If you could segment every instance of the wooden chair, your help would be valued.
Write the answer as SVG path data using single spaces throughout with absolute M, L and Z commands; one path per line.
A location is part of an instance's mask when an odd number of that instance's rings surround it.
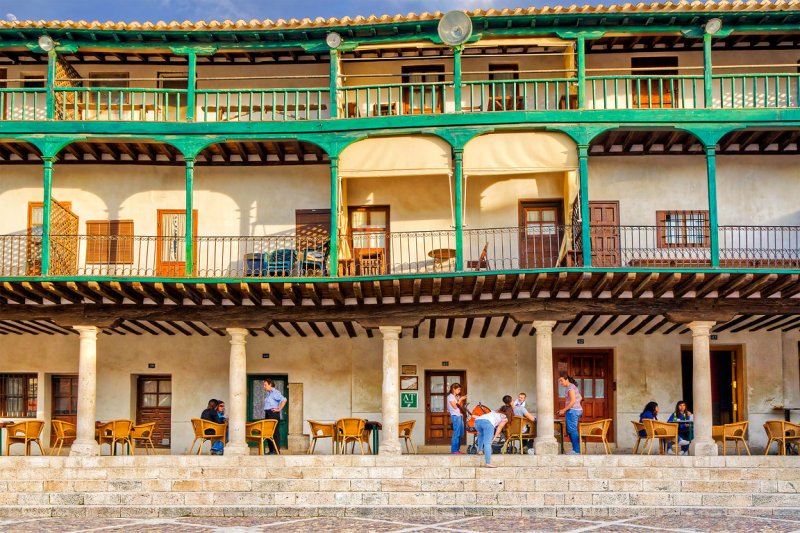
M 113 420 L 106 423 L 101 426 L 98 431 L 98 441 L 101 447 L 104 444 L 110 444 L 110 455 L 116 455 L 116 446 L 118 443 L 122 445 L 122 455 L 124 452 L 126 443 L 130 454 L 133 454 L 133 445 L 130 436 L 133 425 L 133 421 L 120 419 L 121 420 Z
M 7 435 L 6 450 L 6 456 L 10 455 L 9 450 L 11 445 L 19 443 L 25 445 L 25 455 L 29 457 L 31 449 L 31 443 L 36 443 L 40 450 L 41 455 L 44 455 L 40 440 L 41 434 L 44 428 L 45 422 L 40 420 L 29 420 L 12 424 L 6 426 Z
M 371 435 L 372 429 L 368 428 L 366 426 L 362 433 L 361 438 L 361 445 L 366 444 L 367 448 L 368 454 L 372 454 L 371 443 Z M 354 450 L 355 442 L 353 444 L 353 449 L 351 449 L 351 454 Z
M 768 442 L 765 451 L 765 455 L 768 455 L 772 442 L 778 443 L 778 455 L 786 455 L 787 444 L 795 443 L 800 444 L 800 424 L 793 423 L 782 420 L 771 420 L 766 422 L 763 425 L 768 438 Z
M 332 442 L 332 454 L 336 454 L 336 449 L 334 437 L 335 427 L 335 423 L 324 423 L 310 420 L 308 421 L 311 431 L 311 445 L 307 453 L 312 454 L 314 453 L 317 440 L 320 439 L 330 438 Z
M 356 443 L 358 443 L 361 449 L 361 453 L 364 454 L 363 441 L 363 436 L 366 420 L 359 418 L 344 418 L 336 421 L 336 439 L 339 445 L 340 453 L 346 453 L 346 447 L 348 443 L 353 442 L 353 452 Z
M 712 438 L 717 442 L 723 442 L 723 455 L 726 455 L 726 451 L 727 441 L 735 441 L 737 455 L 741 454 L 739 445 L 740 441 L 749 455 L 751 455 L 745 436 L 749 422 L 745 421 L 715 426 L 712 427 Z
M 473 260 L 467 261 L 467 268 L 477 270 L 488 270 L 488 262 L 487 257 L 489 241 L 488 243 L 488 239 L 485 244 L 477 261 Z
M 263 419 L 246 424 L 246 442 L 257 442 L 259 446 L 259 455 L 264 455 L 264 443 L 268 441 L 272 443 L 275 450 L 280 454 L 280 449 L 274 439 L 274 434 L 279 421 L 275 419 Z
M 649 456 L 652 449 L 653 440 L 659 439 L 660 447 L 659 445 L 660 454 L 664 454 L 667 448 L 667 443 L 672 441 L 676 456 L 679 454 L 679 447 L 678 424 L 663 422 L 646 418 L 643 422 L 647 436 L 650 441 L 647 452 Z
M 156 425 L 156 422 L 151 422 L 149 423 L 135 425 L 131 428 L 130 435 L 130 440 L 132 444 L 132 454 L 135 450 L 137 441 L 142 441 L 147 455 L 151 453 L 156 454 L 154 444 L 152 441 L 152 435 Z
M 579 438 L 583 454 L 587 454 L 588 442 L 601 442 L 607 455 L 611 455 L 611 449 L 606 437 L 612 421 L 611 419 L 604 419 L 595 422 L 579 423 Z
M 642 431 L 646 431 L 643 423 L 635 421 L 631 421 L 635 431 L 636 439 L 635 445 L 633 449 L 633 454 L 636 454 L 638 450 L 641 441 L 644 439 L 644 443 L 642 446 L 642 454 L 648 441 L 648 437 L 642 437 L 641 434 Z
M 52 431 L 56 438 L 56 439 L 50 451 L 50 455 L 60 455 L 62 448 L 66 440 L 74 440 L 76 437 L 76 425 L 69 422 L 58 420 L 52 420 Z
M 526 423 L 526 418 L 518 416 L 514 416 L 505 429 L 507 437 L 505 442 L 501 451 L 503 454 L 507 453 L 507 448 L 510 442 L 519 442 L 519 454 L 523 454 L 525 429 Z
M 195 437 L 189 451 L 190 455 L 191 454 L 195 444 L 200 441 L 197 454 L 200 456 L 204 443 L 208 441 L 212 444 L 219 441 L 224 443 L 227 426 L 225 423 L 221 424 L 216 423 L 201 419 L 195 418 L 191 420 Z
M 412 439 L 412 435 L 415 424 L 415 420 L 408 420 L 410 421 L 401 422 L 398 427 L 399 427 L 399 438 L 404 439 L 407 453 L 412 452 L 415 454 L 417 453 L 415 446 Z

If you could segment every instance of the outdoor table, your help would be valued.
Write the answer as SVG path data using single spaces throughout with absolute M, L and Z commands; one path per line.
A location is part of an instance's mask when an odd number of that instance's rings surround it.
M 382 423 L 375 421 L 370 421 L 368 420 L 365 425 L 365 429 L 370 430 L 372 438 L 372 454 L 377 456 L 379 449 L 379 432 L 382 428 Z
M 16 422 L 8 421 L 0 421 L 0 455 L 1 457 L 3 452 L 2 439 L 2 430 L 6 427 L 15 423 Z
M 792 408 L 784 408 L 784 420 L 788 422 L 791 421 L 791 413 L 792 411 L 796 411 L 800 412 L 800 407 L 796 407 Z
M 554 429 L 557 428 L 558 432 L 556 437 L 560 445 L 561 454 L 564 454 L 564 422 L 560 420 L 554 420 Z
M 689 441 L 693 441 L 694 437 L 693 420 L 680 420 L 682 421 L 677 421 L 669 422 L 667 423 L 680 424 L 684 424 L 688 426 L 689 434 Z

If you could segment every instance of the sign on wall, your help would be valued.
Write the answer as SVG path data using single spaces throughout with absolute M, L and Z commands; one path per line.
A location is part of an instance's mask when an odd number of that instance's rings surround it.
M 403 392 L 401 395 L 401 403 L 400 407 L 407 409 L 413 409 L 417 408 L 418 404 L 417 397 L 417 393 Z

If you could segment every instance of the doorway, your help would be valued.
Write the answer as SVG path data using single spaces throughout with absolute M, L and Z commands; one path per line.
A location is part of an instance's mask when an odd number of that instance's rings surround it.
M 454 383 L 460 383 L 462 388 L 462 396 L 468 394 L 466 376 L 466 371 L 431 371 L 425 370 L 425 443 L 431 445 L 441 445 L 450 443 L 452 436 L 452 429 L 450 415 L 446 407 L 446 399 L 449 393 L 450 385 Z M 466 433 L 461 442 L 465 442 Z
M 519 202 L 519 219 L 520 223 L 519 242 L 520 269 L 537 268 L 551 268 L 557 265 L 563 233 L 562 223 L 563 219 L 563 209 L 561 201 L 528 201 L 524 200 Z
M 583 410 L 580 422 L 591 422 L 599 420 L 614 418 L 613 391 L 615 387 L 613 377 L 613 350 L 607 349 L 553 349 L 554 376 L 556 380 L 561 374 L 570 375 L 576 380 L 583 399 L 581 403 Z M 557 384 L 555 392 L 555 402 L 556 410 L 564 409 L 566 389 Z M 608 440 L 613 442 L 615 433 L 613 421 L 608 434 Z
M 444 106 L 444 93 L 445 69 L 444 65 L 426 65 L 424 66 L 405 66 L 401 68 L 403 88 L 402 93 L 402 114 L 422 114 L 441 113 Z
M 162 115 L 159 119 L 169 121 L 181 121 L 186 119 L 188 109 L 187 105 L 188 73 L 159 73 L 158 77 L 159 88 L 174 91 L 163 95 L 160 107 Z
M 262 385 L 266 379 L 271 379 L 275 384 L 275 388 L 287 399 L 287 403 L 282 412 L 278 427 L 280 435 L 280 442 L 278 443 L 281 448 L 288 448 L 289 404 L 291 400 L 289 396 L 288 379 L 288 375 L 284 374 L 279 375 L 266 374 L 262 375 L 248 375 L 248 400 L 247 421 L 251 422 L 264 419 L 264 400 L 266 395 Z
M 52 402 L 51 403 L 51 420 L 57 420 L 77 424 L 78 375 L 53 375 L 51 379 Z M 55 443 L 56 437 L 55 432 L 51 432 L 51 446 Z M 65 442 L 64 446 L 71 444 L 71 442 Z M 75 439 L 68 439 L 71 441 Z
M 711 362 L 712 414 L 712 425 L 720 425 L 741 421 L 745 420 L 744 397 L 745 391 L 743 349 L 743 345 L 723 345 L 721 346 L 712 346 L 710 350 Z M 691 346 L 682 346 L 681 351 L 681 365 L 683 388 L 683 398 L 689 409 L 693 411 L 693 354 Z
M 598 267 L 620 267 L 620 234 L 619 201 L 589 201 L 591 247 L 592 265 Z
M 158 277 L 184 277 L 186 273 L 185 237 L 186 233 L 186 210 L 178 210 L 158 209 L 157 213 L 156 270 Z M 194 209 L 193 216 L 194 257 L 195 270 L 196 268 L 197 248 L 196 243 L 198 219 L 198 212 Z
M 136 420 L 137 425 L 155 422 L 152 437 L 152 442 L 156 448 L 169 448 L 171 443 L 171 376 L 166 375 L 158 376 L 137 376 L 137 397 Z

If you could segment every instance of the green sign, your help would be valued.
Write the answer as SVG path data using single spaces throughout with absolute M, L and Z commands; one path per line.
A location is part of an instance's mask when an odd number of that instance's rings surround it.
M 401 394 L 401 408 L 411 409 L 415 409 L 418 405 L 417 398 L 417 392 L 405 392 Z

